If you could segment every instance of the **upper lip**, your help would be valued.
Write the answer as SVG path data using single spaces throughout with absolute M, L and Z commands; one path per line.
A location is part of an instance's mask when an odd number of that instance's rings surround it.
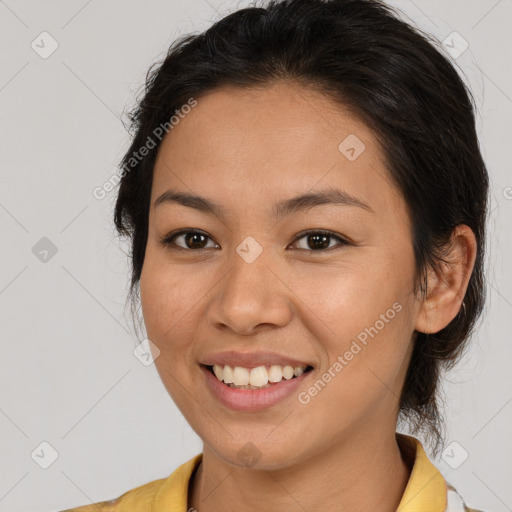
M 209 366 L 217 365 L 222 366 L 227 365 L 233 367 L 237 366 L 241 367 L 250 368 L 261 366 L 273 365 L 290 366 L 294 367 L 301 366 L 313 366 L 306 362 L 291 358 L 288 356 L 273 352 L 247 352 L 245 353 L 233 351 L 225 351 L 211 354 L 206 357 L 200 362 L 204 365 Z

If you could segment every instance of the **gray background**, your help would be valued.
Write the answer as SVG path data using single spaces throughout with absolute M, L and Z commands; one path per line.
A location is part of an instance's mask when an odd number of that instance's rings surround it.
M 179 465 L 201 451 L 201 443 L 168 396 L 153 365 L 145 366 L 132 354 L 137 342 L 125 302 L 128 281 L 127 246 L 115 238 L 111 218 L 115 193 L 100 201 L 91 192 L 116 172 L 115 166 L 130 142 L 118 116 L 131 104 L 150 64 L 163 56 L 169 44 L 181 33 L 201 31 L 223 15 L 250 2 L 77 0 L 45 1 L 0 0 L 0 114 L 1 118 L 0 215 L 1 236 L 0 293 L 1 336 L 0 377 L 0 511 L 51 511 L 112 498 L 153 479 L 166 477 Z M 441 456 L 434 462 L 471 506 L 494 512 L 512 511 L 512 393 L 510 328 L 512 324 L 512 273 L 507 262 L 511 260 L 512 177 L 509 167 L 510 136 L 512 132 L 512 0 L 405 0 L 394 3 L 416 24 L 442 41 L 456 30 L 470 45 L 455 61 L 473 91 L 479 108 L 478 129 L 492 184 L 491 217 L 489 227 L 489 297 L 483 322 L 464 361 L 446 379 L 448 451 L 460 463 L 467 451 L 468 457 L 456 470 Z M 46 59 L 31 47 L 32 40 L 47 52 L 51 41 L 38 35 L 47 30 L 60 46 Z M 58 250 L 55 255 L 34 254 L 40 246 L 46 236 Z M 39 466 L 50 462 L 52 449 L 40 443 L 48 442 L 59 456 L 46 470 Z

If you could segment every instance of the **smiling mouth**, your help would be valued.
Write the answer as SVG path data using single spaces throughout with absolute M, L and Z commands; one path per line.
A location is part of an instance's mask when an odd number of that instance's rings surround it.
M 268 388 L 285 381 L 294 379 L 313 370 L 313 367 L 308 365 L 296 366 L 297 367 L 288 366 L 274 365 L 260 366 L 252 368 L 240 367 L 239 366 L 231 367 L 227 365 L 203 365 L 220 381 L 230 388 L 250 390 L 256 390 Z

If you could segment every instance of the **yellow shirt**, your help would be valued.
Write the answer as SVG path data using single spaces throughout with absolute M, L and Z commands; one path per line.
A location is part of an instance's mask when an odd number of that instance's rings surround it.
M 459 494 L 444 478 L 438 470 L 430 461 L 424 450 L 420 441 L 413 437 L 400 433 L 396 434 L 402 453 L 407 452 L 413 464 L 411 474 L 398 508 L 396 512 L 483 512 L 475 509 L 468 508 Z M 187 502 L 190 478 L 202 459 L 202 452 L 176 469 L 169 477 L 150 482 L 128 491 L 116 499 L 96 503 L 66 510 L 60 512 L 186 512 L 190 509 Z

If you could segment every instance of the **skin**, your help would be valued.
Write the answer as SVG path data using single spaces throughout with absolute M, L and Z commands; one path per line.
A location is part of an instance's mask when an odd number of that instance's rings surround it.
M 148 238 L 140 285 L 142 308 L 148 337 L 161 351 L 154 363 L 168 392 L 204 444 L 203 459 L 189 488 L 189 505 L 200 512 L 252 510 L 396 511 L 410 475 L 408 461 L 403 460 L 395 435 L 399 398 L 410 357 L 415 331 L 438 332 L 459 312 L 477 252 L 474 235 L 466 225 L 457 227 L 449 255 L 453 263 L 441 267 L 442 274 L 428 273 L 429 296 L 425 300 L 413 293 L 415 273 L 410 221 L 407 205 L 390 178 L 380 148 L 372 132 L 351 113 L 318 92 L 293 83 L 280 82 L 266 88 L 244 90 L 226 86 L 198 99 L 198 105 L 164 138 L 157 157 L 152 188 Z M 271 350 L 310 363 L 315 367 L 298 391 L 305 391 L 347 351 L 360 332 L 373 325 L 397 302 L 403 307 L 308 404 L 299 403 L 296 392 L 279 404 L 258 412 L 237 412 L 224 407 L 209 392 L 198 362 L 208 354 L 224 350 L 247 352 Z M 370 205 L 372 212 L 356 206 L 325 204 L 275 220 L 269 210 L 279 200 L 330 187 L 342 189 Z M 200 195 L 218 203 L 226 210 L 222 218 L 171 202 L 154 206 L 155 199 L 169 189 Z M 181 236 L 174 240 L 181 250 L 159 243 L 168 233 L 182 228 L 199 229 L 208 235 L 201 250 Z M 304 236 L 296 240 L 304 229 L 326 229 L 352 242 L 342 246 L 335 237 L 328 239 L 329 248 L 320 250 Z M 367 147 L 355 161 L 348 160 L 337 147 L 350 134 L 355 134 Z M 248 264 L 235 250 L 250 235 L 264 250 L 254 262 Z M 245 467 L 237 455 L 249 441 L 257 448 L 259 460 L 253 467 Z

